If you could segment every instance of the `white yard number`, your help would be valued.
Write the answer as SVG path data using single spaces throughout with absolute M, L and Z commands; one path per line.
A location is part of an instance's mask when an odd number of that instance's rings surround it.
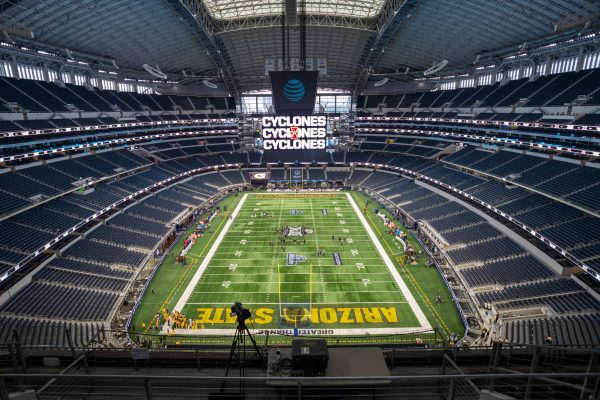
M 343 218 L 343 214 L 339 213 L 337 213 L 337 216 L 341 218 L 342 216 Z
M 349 229 L 345 228 L 341 231 L 343 231 L 343 233 L 348 234 L 349 233 Z
M 351 238 L 347 238 L 346 241 L 348 244 L 352 244 L 353 243 L 353 239 Z
M 253 211 L 256 211 L 254 212 L 259 211 L 259 208 L 258 207 L 254 208 Z
M 244 245 L 248 242 L 247 241 L 246 239 L 242 239 L 240 242 L 241 245 Z
M 342 210 L 338 207 L 335 207 L 334 209 L 335 211 L 339 211 Z
M 231 263 L 229 267 L 229 270 L 234 271 L 235 271 L 238 265 L 239 264 L 235 264 Z
M 371 283 L 370 279 L 362 279 L 362 282 L 364 286 L 367 286 L 371 284 Z
M 351 252 L 352 256 L 355 256 L 359 254 L 358 250 L 354 249 L 352 249 Z
M 364 263 L 356 263 L 356 268 L 359 270 L 364 270 L 365 268 Z
M 244 233 L 245 234 L 247 235 L 251 233 L 251 230 L 245 230 Z
M 222 286 L 222 287 L 227 288 L 230 286 L 231 282 L 232 281 L 223 281 Z
M 338 222 L 342 225 L 345 225 L 345 220 L 341 220 Z
M 249 220 L 248 225 L 253 225 L 254 221 L 250 221 Z
M 235 252 L 235 256 L 240 257 L 242 255 L 242 251 L 240 250 L 239 250 Z

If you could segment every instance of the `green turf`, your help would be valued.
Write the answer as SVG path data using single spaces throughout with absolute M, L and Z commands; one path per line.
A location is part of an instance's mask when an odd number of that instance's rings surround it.
M 296 325 L 301 328 L 354 330 L 358 329 L 393 328 L 420 329 L 418 321 L 343 192 L 324 196 L 313 195 L 296 198 L 276 198 L 264 193 L 251 193 L 228 231 L 182 311 L 188 318 L 192 318 L 197 332 L 204 334 L 220 328 L 234 328 L 235 322 L 227 316 L 229 306 L 236 300 L 255 310 L 252 327 L 262 329 L 288 329 Z M 225 215 L 220 215 L 214 220 L 209 233 L 195 244 L 189 253 L 187 266 L 177 265 L 169 256 L 159 269 L 134 318 L 137 330 L 144 324 L 147 330 L 154 314 L 164 308 L 173 309 L 226 221 Z M 446 333 L 455 332 L 462 334 L 464 330 L 456 309 L 436 268 L 426 268 L 427 257 L 419 254 L 416 265 L 407 266 L 401 276 L 431 325 Z M 373 203 L 366 215 L 368 222 L 399 271 L 399 262 L 395 257 L 401 254 L 401 249 L 372 210 Z M 287 237 L 285 245 L 279 244 L 280 234 L 275 231 L 282 226 L 303 226 L 313 231 L 302 237 Z M 287 254 L 291 252 L 306 257 L 305 261 L 293 266 L 287 266 Z M 232 211 L 242 196 L 225 199 L 222 204 Z M 366 199 L 362 194 L 351 194 L 362 211 Z M 333 251 L 341 255 L 342 265 L 336 266 L 332 256 Z M 442 295 L 442 304 L 434 304 L 432 300 L 438 292 Z M 417 251 L 422 247 L 410 236 L 409 240 Z M 325 256 L 317 256 L 317 248 L 325 248 Z M 301 210 L 301 215 L 291 215 L 291 209 Z M 178 253 L 182 246 L 178 243 L 172 253 Z M 260 217 L 263 211 L 271 217 Z
M 436 268 L 427 266 L 428 257 L 423 252 L 422 245 L 409 233 L 408 240 L 412 247 L 417 250 L 417 265 L 407 265 L 405 274 L 401 275 L 431 324 L 438 329 L 446 336 L 453 332 L 460 336 L 466 332 L 459 313 L 443 280 Z M 386 230 L 382 223 L 377 223 L 372 214 L 367 219 L 374 230 L 380 233 L 387 251 L 391 253 L 396 243 L 392 236 L 385 234 Z M 354 192 L 352 195 L 361 207 L 368 198 L 363 194 Z M 434 298 L 439 293 L 443 303 L 435 303 Z M 384 209 L 383 213 L 392 218 Z M 402 228 L 403 232 L 407 230 Z
M 235 322 L 224 319 L 225 309 L 235 301 L 239 301 L 262 315 L 253 320 L 255 327 L 272 328 L 287 328 L 299 325 L 318 329 L 335 328 L 420 327 L 412 311 L 350 205 L 345 194 L 312 195 L 300 198 L 266 194 L 250 194 L 233 225 L 220 245 L 183 311 L 185 315 L 194 319 L 206 329 L 227 327 Z M 303 226 L 313 231 L 301 237 L 286 237 L 286 244 L 279 244 L 278 227 Z M 286 265 L 289 252 L 304 256 L 306 260 L 293 266 Z M 342 265 L 334 264 L 333 251 L 341 256 Z M 317 256 L 318 248 L 326 249 L 323 257 Z M 291 215 L 292 210 L 298 210 L 301 215 Z
M 183 245 L 183 238 L 187 237 L 195 229 L 192 225 L 173 247 L 171 253 L 167 255 L 149 285 L 135 314 L 129 332 L 147 333 L 153 320 L 153 316 L 164 308 L 172 310 L 177 300 L 188 283 L 199 264 L 199 260 L 191 260 L 185 267 L 175 263 L 173 255 L 181 252 Z M 205 255 L 226 220 L 223 214 L 218 214 L 214 219 L 210 228 L 203 237 L 199 238 L 194 246 L 194 251 Z M 221 208 L 226 207 L 233 208 L 241 197 L 231 196 L 218 203 Z

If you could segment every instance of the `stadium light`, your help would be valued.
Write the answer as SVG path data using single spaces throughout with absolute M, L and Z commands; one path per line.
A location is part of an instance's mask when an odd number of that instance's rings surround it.
M 212 89 L 216 89 L 217 87 L 218 86 L 214 83 L 206 79 L 202 80 L 202 82 L 205 86 Z
M 161 71 L 159 66 L 153 67 L 148 64 L 143 64 L 142 67 L 149 73 L 153 76 L 157 78 L 165 80 L 167 79 L 167 75 Z
M 440 62 L 436 64 L 435 64 L 430 68 L 423 72 L 423 75 L 426 76 L 431 75 L 438 72 L 444 68 L 450 62 L 446 59 L 445 59 Z
M 374 84 L 375 87 L 379 87 L 385 85 L 389 80 L 389 78 L 387 77 L 385 77 L 379 81 L 375 83 Z

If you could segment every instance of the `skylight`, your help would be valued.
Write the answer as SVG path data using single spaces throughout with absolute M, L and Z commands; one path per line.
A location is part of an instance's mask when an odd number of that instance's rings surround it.
M 222 0 L 203 0 L 205 5 L 212 16 L 217 19 L 224 20 L 237 19 L 249 17 L 272 15 L 279 15 L 283 13 L 283 2 L 280 0 L 244 0 L 240 1 Z M 384 3 L 384 0 L 365 1 L 355 0 L 338 0 L 328 1 L 306 0 L 307 14 L 334 15 L 361 18 L 375 17 L 379 14 Z

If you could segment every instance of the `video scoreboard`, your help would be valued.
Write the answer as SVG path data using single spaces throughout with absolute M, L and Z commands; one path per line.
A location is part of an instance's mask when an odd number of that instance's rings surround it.
M 277 71 L 270 74 L 275 115 L 265 115 L 256 120 L 255 132 L 256 146 L 263 151 L 263 161 L 270 162 L 322 162 L 328 159 L 327 149 L 331 148 L 336 143 L 328 123 L 328 117 L 324 114 L 314 114 L 317 84 L 318 72 L 314 71 Z

